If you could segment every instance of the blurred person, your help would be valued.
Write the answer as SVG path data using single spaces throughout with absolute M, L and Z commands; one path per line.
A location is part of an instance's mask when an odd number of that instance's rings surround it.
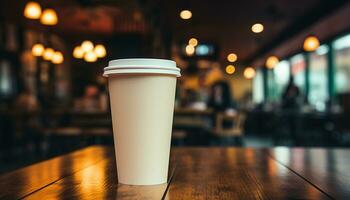
M 299 109 L 301 105 L 301 94 L 299 88 L 295 85 L 293 76 L 291 77 L 287 86 L 282 96 L 282 108 L 285 109 L 290 109 L 292 110 Z
M 208 106 L 214 110 L 214 112 L 212 118 L 212 122 L 213 126 L 216 123 L 217 119 L 217 114 L 219 113 L 223 113 L 226 115 L 235 116 L 237 112 L 236 109 L 236 105 L 233 99 L 232 98 L 230 85 L 225 81 L 217 81 L 212 85 L 211 90 Z M 234 126 L 232 121 L 224 121 L 223 125 L 221 125 L 225 128 Z
M 231 91 L 230 87 L 228 83 L 224 81 L 217 81 L 212 85 L 209 99 L 208 106 L 218 112 L 224 112 L 229 111 L 236 110 L 236 105 L 232 98 Z
M 199 89 L 198 90 L 198 101 L 202 102 L 206 104 L 208 103 L 209 99 L 209 93 L 208 86 L 206 84 L 206 76 L 205 74 L 201 74 L 199 77 L 198 82 Z
M 282 118 L 284 126 L 282 127 L 287 131 L 288 131 L 293 140 L 295 145 L 299 144 L 298 132 L 299 133 L 301 126 L 300 117 L 300 113 L 299 113 L 301 105 L 302 99 L 301 93 L 299 89 L 294 83 L 294 78 L 292 77 L 291 76 L 288 84 L 282 96 L 282 108 L 284 111 Z

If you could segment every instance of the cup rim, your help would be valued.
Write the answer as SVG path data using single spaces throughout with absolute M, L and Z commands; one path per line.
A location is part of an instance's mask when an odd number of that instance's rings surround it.
M 108 77 L 108 75 L 117 74 L 128 74 L 141 73 L 148 74 L 146 73 L 153 74 L 163 74 L 176 75 L 174 76 L 179 77 L 181 76 L 180 72 L 180 68 L 176 67 L 176 63 L 174 61 L 165 59 L 147 58 L 129 58 L 125 59 L 118 59 L 109 61 L 109 65 L 108 66 L 104 68 L 104 71 L 103 76 Z

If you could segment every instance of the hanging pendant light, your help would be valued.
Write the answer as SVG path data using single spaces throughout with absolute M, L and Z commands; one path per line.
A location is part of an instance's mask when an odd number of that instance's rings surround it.
M 33 56 L 37 56 L 38 57 L 43 55 L 45 48 L 42 44 L 39 43 L 34 45 L 33 44 L 32 51 Z
M 318 38 L 315 35 L 311 35 L 307 37 L 304 41 L 303 46 L 304 50 L 309 52 L 314 51 L 320 46 L 320 43 Z
M 51 58 L 51 62 L 55 64 L 59 64 L 63 63 L 64 59 L 63 54 L 59 51 L 55 51 L 52 56 Z
M 58 23 L 58 19 L 56 11 L 53 9 L 49 8 L 44 10 L 40 19 L 40 22 L 45 25 L 50 25 L 48 26 L 56 25 Z
M 31 1 L 27 3 L 24 10 L 24 16 L 29 19 L 39 19 L 41 15 L 42 11 L 40 4 L 36 2 Z
M 279 62 L 279 61 L 278 57 L 274 56 L 269 56 L 271 57 L 268 57 L 265 64 L 268 69 L 273 69 Z
M 98 58 L 102 58 L 106 56 L 106 51 L 105 47 L 101 44 L 99 44 L 95 46 L 94 51 Z

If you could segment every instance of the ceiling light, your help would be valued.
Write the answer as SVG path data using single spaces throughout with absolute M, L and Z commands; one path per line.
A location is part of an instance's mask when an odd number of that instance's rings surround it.
M 266 63 L 266 67 L 270 69 L 273 69 L 279 62 L 279 61 L 278 57 L 274 56 L 271 56 L 267 58 Z
M 251 30 L 252 32 L 256 33 L 260 33 L 264 30 L 264 26 L 260 23 L 255 23 L 257 24 L 252 25 Z
M 180 17 L 185 20 L 190 19 L 192 16 L 192 12 L 189 10 L 182 10 L 180 13 Z
M 88 40 L 84 41 L 83 41 L 81 45 L 81 47 L 84 52 L 88 52 L 93 50 L 94 48 L 94 46 L 92 42 Z
M 43 59 L 45 60 L 49 60 L 47 61 L 51 60 L 52 57 L 54 53 L 54 50 L 51 48 L 46 48 L 43 53 Z
M 40 22 L 45 25 L 56 25 L 58 22 L 58 18 L 55 10 L 51 9 L 45 9 L 42 14 L 41 19 L 40 17 Z
M 35 44 L 34 46 L 33 44 L 32 51 L 33 56 L 42 56 L 44 52 L 44 48 L 45 49 L 43 45 L 41 44 Z
M 78 58 L 76 59 L 80 59 L 84 57 L 84 52 L 80 46 L 78 46 L 74 48 L 73 53 L 73 57 Z
M 232 65 L 227 65 L 225 70 L 227 74 L 233 74 L 235 71 L 235 67 Z
M 194 46 L 194 47 L 198 45 L 198 40 L 195 38 L 191 38 L 188 42 L 188 44 Z
M 92 51 L 90 51 L 86 53 L 85 52 L 84 59 L 86 62 L 95 62 L 97 59 L 97 55 Z
M 227 60 L 230 62 L 235 62 L 237 59 L 237 55 L 235 53 L 231 53 L 227 56 Z
M 63 54 L 61 52 L 58 51 L 54 52 L 54 53 L 51 58 L 52 63 L 56 64 L 60 64 L 63 63 L 64 59 Z
M 187 55 L 190 56 L 194 54 L 195 50 L 194 46 L 190 45 L 187 45 L 185 49 Z
M 313 35 L 311 35 L 307 37 L 304 41 L 304 42 L 303 46 L 304 50 L 309 52 L 311 51 L 315 51 L 320 45 L 320 43 L 317 37 Z
M 251 67 L 247 67 L 244 71 L 244 76 L 246 79 L 250 79 L 254 78 L 255 74 L 256 74 L 255 69 Z
M 41 7 L 37 2 L 33 2 L 31 1 L 27 3 L 24 10 L 24 15 L 26 18 L 33 19 L 39 19 L 42 11 L 41 8 Z
M 94 51 L 97 56 L 97 57 L 101 58 L 106 56 L 106 51 L 105 47 L 101 44 L 99 44 L 95 46 Z

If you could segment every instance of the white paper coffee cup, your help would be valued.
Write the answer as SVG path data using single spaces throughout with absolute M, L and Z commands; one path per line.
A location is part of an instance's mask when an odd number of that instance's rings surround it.
M 108 77 L 111 109 L 118 178 L 118 183 L 133 185 L 151 185 L 167 183 L 171 137 L 176 84 L 176 80 L 180 75 L 180 69 L 176 67 L 176 63 L 170 60 L 156 59 L 121 59 L 109 61 L 109 66 L 104 69 L 104 76 Z

